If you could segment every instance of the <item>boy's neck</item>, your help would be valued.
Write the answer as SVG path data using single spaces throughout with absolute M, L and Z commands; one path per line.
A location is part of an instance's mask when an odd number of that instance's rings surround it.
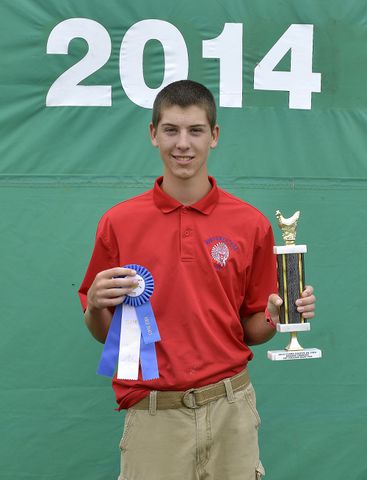
M 196 203 L 208 194 L 212 187 L 207 175 L 203 178 L 178 179 L 165 174 L 161 186 L 162 190 L 177 201 L 187 206 Z

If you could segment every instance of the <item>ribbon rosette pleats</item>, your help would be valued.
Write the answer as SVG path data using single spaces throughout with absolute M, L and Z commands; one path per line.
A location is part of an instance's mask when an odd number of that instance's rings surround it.
M 126 296 L 123 303 L 115 307 L 113 316 L 97 371 L 97 374 L 113 377 L 117 362 L 117 379 L 137 380 L 139 372 L 139 362 L 141 367 L 143 380 L 150 380 L 159 378 L 158 366 L 155 346 L 155 342 L 160 341 L 160 336 L 152 307 L 150 301 L 154 288 L 154 281 L 150 272 L 144 267 L 134 264 L 130 264 L 123 267 L 135 270 L 139 285 L 133 292 Z

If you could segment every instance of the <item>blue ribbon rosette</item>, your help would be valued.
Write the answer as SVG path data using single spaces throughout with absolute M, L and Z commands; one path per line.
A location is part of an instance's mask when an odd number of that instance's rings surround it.
M 150 298 L 154 290 L 154 281 L 150 272 L 144 267 L 134 264 L 130 264 L 123 267 L 135 270 L 139 286 L 131 293 L 125 296 L 123 303 L 116 306 L 96 374 L 113 377 L 117 361 L 119 365 L 118 378 L 137 379 L 139 362 L 141 367 L 143 380 L 150 380 L 159 378 L 158 366 L 155 346 L 155 342 L 160 341 L 160 336 L 152 307 L 150 302 Z M 119 376 L 120 368 L 123 373 Z M 131 361 L 132 365 L 125 365 Z

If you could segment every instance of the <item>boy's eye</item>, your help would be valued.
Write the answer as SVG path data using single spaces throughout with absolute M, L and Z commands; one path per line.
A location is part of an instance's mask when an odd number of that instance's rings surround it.
M 192 131 L 192 133 L 197 134 L 202 133 L 203 129 L 201 128 L 194 128 L 190 131 Z

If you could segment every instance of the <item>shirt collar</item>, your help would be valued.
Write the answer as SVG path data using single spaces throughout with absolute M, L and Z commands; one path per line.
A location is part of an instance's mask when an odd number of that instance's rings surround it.
M 156 179 L 153 190 L 153 195 L 154 201 L 157 207 L 164 213 L 169 213 L 179 208 L 185 206 L 175 199 L 171 197 L 162 190 L 160 186 L 163 180 L 163 176 Z M 206 195 L 197 202 L 189 206 L 189 208 L 194 209 L 198 211 L 203 214 L 208 215 L 212 212 L 216 205 L 218 201 L 219 195 L 218 189 L 216 181 L 213 177 L 208 177 L 212 187 L 208 194 Z

